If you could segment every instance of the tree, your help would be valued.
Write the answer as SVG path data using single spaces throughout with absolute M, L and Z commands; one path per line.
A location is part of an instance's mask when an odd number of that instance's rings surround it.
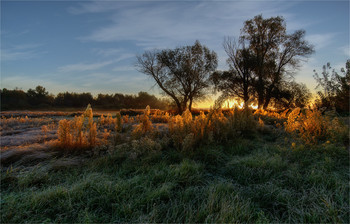
M 66 92 L 64 93 L 58 93 L 55 99 L 55 104 L 56 106 L 71 107 L 84 107 L 89 104 L 92 104 L 94 100 L 92 94 L 90 93 L 79 93 L 71 92 L 73 93 Z
M 9 90 L 5 88 L 1 90 L 0 91 L 1 101 L 0 99 L 1 110 L 18 109 L 24 109 L 29 107 L 27 95 L 23 90 L 17 88 L 13 90 Z
M 273 93 L 278 97 L 276 97 L 272 100 L 274 104 L 274 107 L 280 109 L 285 109 L 298 107 L 302 108 L 307 106 L 312 95 L 310 91 L 305 84 L 293 81 L 291 82 L 285 82 L 280 86 L 282 86 L 277 93 Z
M 339 83 L 340 85 L 337 91 L 336 104 L 337 111 L 338 110 L 342 112 L 349 112 L 350 107 L 349 102 L 350 104 L 350 60 L 347 60 L 346 65 L 346 70 L 344 69 L 341 70 L 343 76 L 338 76 Z
M 283 17 L 272 17 L 268 19 L 264 19 L 260 14 L 253 19 L 246 21 L 242 30 L 240 38 L 242 42 L 247 43 L 255 61 L 253 70 L 254 82 L 254 86 L 258 99 L 258 108 L 262 107 L 267 108 L 272 98 L 277 97 L 274 93 L 278 93 L 283 81 L 294 74 L 289 71 L 298 68 L 302 59 L 310 55 L 314 52 L 313 46 L 304 40 L 305 32 L 304 30 L 298 30 L 291 34 L 286 34 L 286 25 Z M 248 57 L 252 57 L 250 53 Z
M 329 62 L 325 66 L 323 64 L 321 76 L 314 69 L 314 77 L 317 83 L 316 89 L 321 89 L 317 93 L 319 98 L 316 101 L 316 105 L 319 107 L 324 107 L 328 109 L 335 107 L 338 111 L 345 112 L 349 112 L 350 75 L 350 60 L 347 60 L 346 65 L 346 71 L 343 67 L 341 70 L 341 76 L 334 68 L 333 70 Z
M 209 87 L 210 83 L 209 77 L 211 73 L 215 71 L 218 62 L 216 53 L 201 45 L 199 41 L 196 41 L 194 45 L 159 51 L 147 51 L 141 56 L 137 56 L 138 61 L 136 65 L 139 71 L 153 78 L 156 83 L 163 93 L 171 98 L 175 104 L 179 113 L 183 112 L 187 107 L 190 111 L 194 100 L 199 100 L 205 98 L 205 90 Z
M 44 87 L 43 87 L 39 85 L 39 86 L 36 87 L 35 90 L 31 89 L 30 88 L 27 92 L 28 99 L 30 104 L 36 106 L 41 104 L 44 105 L 50 105 L 52 104 L 54 100 L 54 96 L 49 94 Z
M 216 72 L 212 74 L 211 79 L 213 81 L 216 90 L 222 92 L 221 98 L 224 99 L 232 97 L 234 98 L 237 97 L 243 99 L 245 107 L 253 94 L 252 71 L 255 62 L 249 49 L 245 47 L 244 41 L 239 41 L 237 44 L 232 38 L 225 38 L 223 45 L 226 52 L 228 56 L 227 62 L 229 66 L 229 71 L 219 72 L 221 71 Z

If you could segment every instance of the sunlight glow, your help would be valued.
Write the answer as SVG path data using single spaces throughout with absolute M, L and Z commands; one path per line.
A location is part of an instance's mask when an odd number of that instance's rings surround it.
M 225 108 L 233 108 L 238 107 L 239 109 L 243 109 L 244 105 L 244 102 L 242 101 L 238 101 L 234 99 L 229 99 L 225 101 L 224 104 L 223 104 Z M 258 105 L 254 103 L 250 103 L 248 107 L 251 107 L 249 108 L 256 110 L 254 109 L 258 109 Z
M 255 110 L 258 109 L 258 105 L 253 103 L 252 103 L 248 106 L 251 108 Z

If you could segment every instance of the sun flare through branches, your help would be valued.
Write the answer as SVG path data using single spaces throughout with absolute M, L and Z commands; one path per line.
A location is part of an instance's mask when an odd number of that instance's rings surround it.
M 233 99 L 230 99 L 226 100 L 223 104 L 223 108 L 232 109 L 236 107 L 240 109 L 243 109 L 244 107 L 244 102 L 239 100 Z M 255 110 L 258 109 L 258 105 L 255 103 L 253 102 L 248 104 L 248 108 Z

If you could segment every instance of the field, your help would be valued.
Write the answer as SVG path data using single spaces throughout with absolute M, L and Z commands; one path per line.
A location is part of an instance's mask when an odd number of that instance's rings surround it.
M 312 110 L 302 110 L 298 108 L 281 112 L 256 111 L 235 109 L 228 110 L 214 109 L 207 111 L 184 112 L 181 116 L 170 115 L 164 111 L 146 109 L 141 111 L 125 111 L 95 114 L 89 106 L 85 112 L 10 112 L 1 114 L 1 223 L 28 222 L 78 222 L 82 223 L 129 222 L 249 222 L 340 222 L 349 223 L 349 129 L 344 118 L 338 117 L 335 113 Z

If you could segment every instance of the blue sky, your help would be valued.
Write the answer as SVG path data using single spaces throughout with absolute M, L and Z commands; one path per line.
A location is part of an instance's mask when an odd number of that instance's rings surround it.
M 219 69 L 226 69 L 226 56 L 221 43 L 225 36 L 238 37 L 244 21 L 250 19 L 259 14 L 266 18 L 273 16 L 284 16 L 287 26 L 287 32 L 292 32 L 298 29 L 306 29 L 306 39 L 315 46 L 316 53 L 311 56 L 296 73 L 296 81 L 306 83 L 312 91 L 316 85 L 313 78 L 313 69 L 321 71 L 322 65 L 329 61 L 334 68 L 340 69 L 350 57 L 349 52 L 349 1 L 178 1 L 160 1 L 8 1 L 1 1 L 1 88 L 12 89 L 16 87 L 26 90 L 41 85 L 53 94 L 66 91 L 100 93 L 119 93 L 135 94 L 140 91 L 145 91 L 158 96 L 160 92 L 149 77 L 135 70 L 136 55 L 155 48 L 161 49 L 193 44 L 197 39 L 219 55 Z

